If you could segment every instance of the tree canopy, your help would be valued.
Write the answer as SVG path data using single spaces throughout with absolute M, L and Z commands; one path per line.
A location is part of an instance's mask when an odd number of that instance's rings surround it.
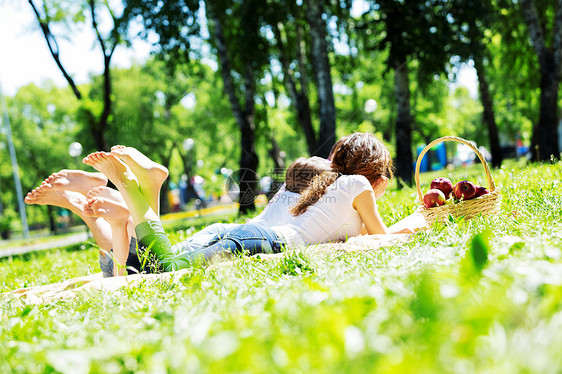
M 177 182 L 182 175 L 204 175 L 217 194 L 224 180 L 220 170 L 241 170 L 235 176 L 241 188 L 241 212 L 252 211 L 260 177 L 270 175 L 301 155 L 326 155 L 337 137 L 356 131 L 375 131 L 392 151 L 400 184 L 410 185 L 416 147 L 443 135 L 460 135 L 490 148 L 493 166 L 500 166 L 506 150 L 518 139 L 531 146 L 533 159 L 542 160 L 559 157 L 558 136 L 561 45 L 562 7 L 560 0 L 490 1 L 293 1 L 173 1 L 125 0 L 121 2 L 50 0 L 29 0 L 29 7 L 60 71 L 67 79 L 69 87 L 56 87 L 49 83 L 22 87 L 8 102 L 24 190 L 30 190 L 50 173 L 62 168 L 83 167 L 68 155 L 68 144 L 79 140 L 86 153 L 120 143 L 133 145 L 172 169 L 171 180 Z M 54 25 L 79 24 L 91 29 L 104 63 L 102 75 L 92 75 L 88 82 L 75 84 L 59 57 L 57 40 L 71 37 Z M 153 56 L 126 69 L 111 67 L 111 58 L 116 48 L 128 48 L 137 37 L 153 41 Z M 6 148 L 1 148 L 2 208 L 10 210 L 16 206 Z M 473 66 L 477 72 L 479 92 L 475 98 L 462 88 L 452 88 L 462 66 Z M 195 146 L 188 151 L 183 145 L 186 139 L 193 139 Z

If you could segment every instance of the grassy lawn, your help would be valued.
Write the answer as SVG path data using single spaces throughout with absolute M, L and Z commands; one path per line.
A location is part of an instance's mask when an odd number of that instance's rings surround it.
M 270 261 L 254 257 L 236 258 L 232 264 L 190 270 L 179 282 L 127 287 L 114 292 L 95 292 L 83 297 L 39 306 L 24 306 L 6 299 L 0 305 L 0 373 L 64 372 L 69 373 L 241 372 L 466 373 L 562 373 L 562 164 L 525 166 L 510 164 L 492 174 L 502 193 L 501 211 L 497 215 L 465 221 L 460 219 L 417 234 L 407 243 L 372 251 L 321 255 L 288 251 L 280 260 Z M 97 272 L 97 250 L 90 242 L 77 246 L 0 260 L 0 291 L 48 283 Z M 382 217 L 389 224 L 415 211 L 416 189 L 390 190 L 379 202 Z M 481 166 L 423 175 L 424 191 L 434 175 L 449 176 L 454 182 L 466 178 L 485 184 Z M 172 243 L 187 237 L 191 232 L 189 225 L 172 227 Z

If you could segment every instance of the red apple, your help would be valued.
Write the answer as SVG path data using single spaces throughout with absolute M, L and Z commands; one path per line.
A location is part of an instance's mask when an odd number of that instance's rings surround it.
M 430 208 L 443 205 L 446 201 L 444 193 L 441 190 L 437 189 L 431 189 L 424 195 L 423 200 L 424 204 L 426 208 Z
M 479 197 L 486 194 L 489 194 L 489 190 L 484 187 L 480 186 L 477 186 L 476 188 L 476 192 L 475 197 Z
M 438 189 L 442 191 L 445 196 L 446 199 L 448 199 L 453 189 L 453 185 L 451 181 L 449 179 L 441 177 L 439 177 L 434 179 L 431 183 L 430 188 L 433 189 Z
M 457 199 L 462 199 L 466 200 L 474 198 L 476 194 L 476 186 L 471 182 L 467 180 L 465 180 L 458 182 L 453 188 L 453 192 Z

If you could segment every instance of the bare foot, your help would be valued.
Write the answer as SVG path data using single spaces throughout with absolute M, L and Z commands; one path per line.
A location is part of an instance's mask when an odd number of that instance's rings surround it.
M 101 218 L 85 216 L 84 211 L 84 207 L 87 202 L 86 196 L 79 192 L 61 189 L 44 181 L 41 185 L 27 194 L 24 201 L 28 204 L 51 205 L 61 207 L 69 210 L 76 214 L 86 223 L 93 235 L 95 240 L 102 249 L 108 251 L 112 246 L 111 228 L 108 222 Z
M 107 185 L 107 178 L 101 173 L 91 173 L 79 170 L 72 170 L 64 169 L 56 173 L 51 174 L 48 178 L 45 179 L 44 183 L 52 185 L 53 188 L 57 189 L 61 189 L 79 192 L 85 195 L 94 187 L 103 186 Z
M 89 191 L 86 195 L 87 198 L 90 199 L 97 197 L 101 197 L 115 201 L 120 203 L 125 204 L 125 201 L 119 191 L 112 188 L 107 187 L 103 186 L 98 186 L 100 187 L 95 187 Z
M 139 177 L 144 174 L 153 179 L 157 178 L 163 182 L 168 177 L 168 169 L 165 167 L 153 161 L 136 149 L 132 147 L 128 147 L 120 145 L 116 145 L 111 148 L 111 153 L 114 154 L 128 165 L 138 178 Z
M 24 200 L 28 204 L 48 205 L 52 205 L 76 211 L 82 212 L 83 207 L 87 200 L 85 196 L 79 192 L 73 191 L 62 190 L 55 188 L 50 184 L 43 182 L 40 186 L 28 193 Z
M 152 208 L 155 212 L 159 212 L 159 196 L 161 188 L 169 173 L 167 168 L 151 160 L 135 148 L 116 145 L 111 148 L 111 154 L 115 155 L 129 166 L 138 179 L 140 187 L 142 192 L 148 200 Z
M 102 197 L 95 197 L 88 200 L 84 207 L 84 214 L 87 216 L 102 217 L 112 225 L 117 224 L 126 225 L 130 215 L 127 206 L 123 203 L 115 201 L 114 200 Z
M 134 222 L 137 224 L 146 220 L 159 220 L 158 215 L 152 210 L 150 205 L 140 188 L 138 179 L 128 166 L 113 154 L 105 152 L 95 152 L 84 158 L 83 162 L 93 167 L 104 174 L 117 188 L 121 193 L 132 216 Z
M 138 180 L 129 167 L 121 161 L 114 155 L 107 152 L 95 152 L 90 154 L 83 159 L 84 163 L 93 167 L 105 175 L 119 189 L 125 187 L 138 186 Z

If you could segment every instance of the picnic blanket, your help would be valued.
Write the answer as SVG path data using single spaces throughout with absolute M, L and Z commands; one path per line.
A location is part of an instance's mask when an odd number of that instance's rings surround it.
M 107 278 L 103 278 L 101 273 L 75 278 L 58 283 L 19 289 L 1 294 L 3 298 L 19 300 L 22 304 L 43 304 L 63 299 L 73 298 L 84 293 L 96 291 L 111 292 L 127 286 L 135 286 L 141 283 L 148 284 L 158 282 L 174 282 L 179 280 L 189 269 L 175 271 L 158 274 L 136 274 Z M 309 246 L 301 251 L 306 254 L 323 256 L 329 253 L 363 251 L 373 251 L 382 247 L 391 246 L 408 240 L 411 235 L 401 234 L 392 235 L 367 235 L 350 238 L 347 242 L 318 244 Z M 285 257 L 286 251 L 275 254 L 259 254 L 260 259 L 271 260 L 277 260 Z M 210 266 L 228 266 L 233 260 L 215 263 Z

